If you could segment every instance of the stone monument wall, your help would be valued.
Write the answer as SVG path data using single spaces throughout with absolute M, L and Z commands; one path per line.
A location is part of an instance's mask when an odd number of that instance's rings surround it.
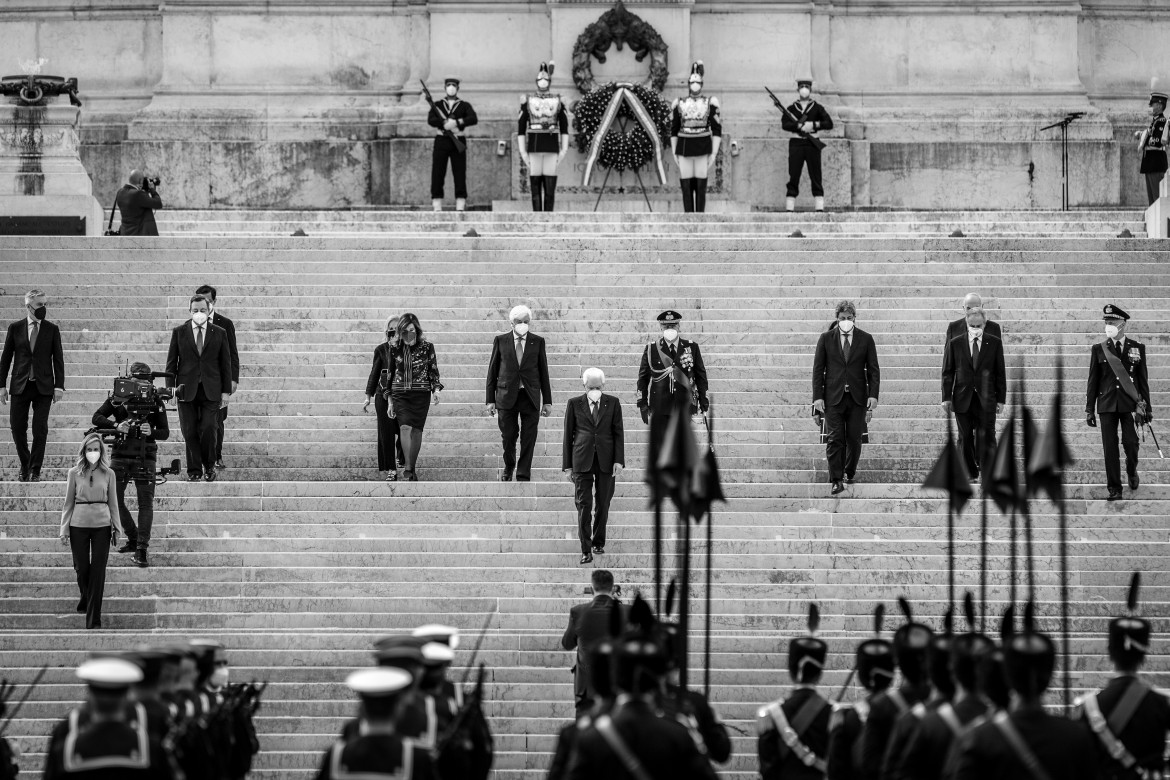
M 572 0 L 166 0 L 37 0 L 19 0 L 0 9 L 0 72 L 18 72 L 21 60 L 46 57 L 48 71 L 76 74 L 82 83 L 82 158 L 105 204 L 131 167 L 145 166 L 161 176 L 167 205 L 195 208 L 339 208 L 428 203 L 430 132 L 418 91 L 419 78 L 438 88 L 445 74 L 458 73 L 482 120 L 472 136 L 469 178 L 472 206 L 523 196 L 514 153 L 515 116 L 520 94 L 531 87 L 537 64 L 551 57 L 559 63 L 553 87 L 573 101 L 570 60 L 575 39 L 610 5 Z M 790 98 L 795 77 L 809 74 L 838 124 L 826 152 L 826 189 L 830 207 L 999 208 L 1059 207 L 1061 192 L 1059 131 L 1039 131 L 1071 110 L 1086 112 L 1069 130 L 1072 204 L 1145 206 L 1133 132 L 1144 125 L 1150 76 L 1170 77 L 1170 5 L 1160 0 L 833 0 L 665 0 L 628 6 L 657 29 L 669 46 L 668 98 L 682 94 L 692 59 L 706 62 L 708 91 L 724 103 L 725 133 L 720 192 L 739 201 L 773 207 L 782 203 L 788 145 L 762 84 Z M 644 78 L 646 65 L 611 47 L 606 64 L 592 62 L 597 79 Z M 578 174 L 565 170 L 561 182 L 572 186 Z

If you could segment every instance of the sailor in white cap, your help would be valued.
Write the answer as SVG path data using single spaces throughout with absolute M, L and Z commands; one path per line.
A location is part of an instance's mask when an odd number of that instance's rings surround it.
M 157 738 L 149 733 L 147 715 L 142 705 L 129 702 L 130 687 L 143 680 L 143 673 L 137 665 L 121 658 L 103 657 L 85 661 L 77 668 L 77 677 L 88 685 L 87 703 L 73 710 L 53 731 L 43 777 L 47 780 L 63 778 L 88 778 L 93 780 L 115 777 L 119 780 L 172 780 L 177 777 L 176 771 Z
M 356 734 L 347 739 L 338 740 L 325 754 L 317 780 L 344 780 L 348 778 L 415 780 L 434 780 L 436 772 L 429 752 L 410 738 L 401 736 L 397 725 L 398 711 L 413 683 L 412 676 L 401 668 L 375 667 L 354 672 L 346 679 L 346 685 L 360 697 L 361 707 Z
M 427 624 L 416 628 L 411 632 L 411 636 L 446 645 L 452 650 L 457 650 L 459 646 L 459 628 L 440 624 Z
M 1158 199 L 1161 182 L 1168 168 L 1167 149 L 1170 144 L 1170 123 L 1165 115 L 1168 98 L 1166 90 L 1155 77 L 1151 82 L 1151 87 L 1149 103 L 1151 117 L 1150 126 L 1146 130 L 1137 132 L 1141 154 L 1140 171 L 1146 179 L 1148 200 L 1151 205 Z

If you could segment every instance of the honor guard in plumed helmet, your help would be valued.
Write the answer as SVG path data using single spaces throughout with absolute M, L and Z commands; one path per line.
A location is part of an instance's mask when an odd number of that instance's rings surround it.
M 718 98 L 703 94 L 705 67 L 700 59 L 692 64 L 685 96 L 674 101 L 671 106 L 670 145 L 679 168 L 684 212 L 704 212 L 709 173 L 718 155 L 722 137 L 722 120 Z
M 533 211 L 554 212 L 558 165 L 569 150 L 569 124 L 565 103 L 561 95 L 551 91 L 551 80 L 555 70 L 555 62 L 540 62 L 536 77 L 536 91 L 521 95 L 517 131 L 517 149 L 521 160 L 528 173 L 532 199 Z
M 860 644 L 857 649 L 855 662 L 859 681 L 864 689 L 871 694 L 879 693 L 887 689 L 893 682 L 897 666 L 892 643 L 882 637 L 885 609 L 884 604 L 878 604 L 874 611 L 874 636 Z
M 612 669 L 615 639 L 607 638 L 594 642 L 587 652 L 589 660 L 590 688 L 593 694 L 591 705 L 573 721 L 563 727 L 559 732 L 553 758 L 549 766 L 548 780 L 564 780 L 568 777 L 569 763 L 576 749 L 580 735 L 592 727 L 594 720 L 612 710 L 617 693 L 614 687 Z M 611 637 L 619 636 L 622 632 L 623 615 L 620 603 L 615 600 L 609 607 L 611 630 Z
M 852 780 L 863 776 L 865 770 L 861 764 L 862 734 L 876 696 L 889 688 L 895 678 L 896 664 L 892 644 L 882 636 L 885 612 L 885 605 L 878 603 L 873 612 L 873 636 L 858 645 L 855 656 L 854 666 L 857 677 L 866 694 L 863 699 L 848 703 L 838 702 L 834 704 L 830 725 L 829 754 L 827 762 L 827 775 L 834 780 Z
M 1044 777 L 1080 780 L 1097 778 L 1090 732 L 1084 724 L 1045 712 L 1042 698 L 1049 685 L 1055 665 L 1055 646 L 1048 636 L 1036 630 L 1032 602 L 1025 605 L 1023 630 L 1006 638 L 1004 651 L 1008 679 L 1013 691 L 1013 705 L 1010 712 L 1000 711 L 970 728 L 956 744 L 952 777 Z
M 432 779 L 435 771 L 429 751 L 421 747 L 413 739 L 400 735 L 397 725 L 397 715 L 404 698 L 410 695 L 414 682 L 411 674 L 399 668 L 375 667 L 352 672 L 346 680 L 346 685 L 359 697 L 361 704 L 356 733 L 338 741 L 324 753 L 318 778 L 322 780 L 339 780 L 349 778 L 419 780 L 423 778 Z
M 1151 625 L 1138 612 L 1140 573 L 1134 571 L 1129 584 L 1125 615 L 1113 619 L 1109 625 L 1108 650 L 1117 675 L 1101 690 L 1087 694 L 1078 701 L 1075 716 L 1087 724 L 1096 737 L 1099 772 L 1101 778 L 1145 778 L 1162 777 L 1165 769 L 1164 751 L 1170 726 L 1170 703 L 1164 693 L 1151 687 L 1138 673 L 1150 649 Z
M 798 778 L 809 780 L 823 777 L 827 769 L 831 704 L 815 689 L 822 676 L 827 656 L 827 644 L 817 636 L 820 625 L 820 614 L 817 604 L 809 604 L 808 635 L 790 640 L 788 651 L 788 670 L 794 685 L 789 695 L 760 709 L 757 715 L 760 776 L 766 780 L 776 778 Z
M 908 757 L 912 743 L 917 741 L 918 733 L 925 718 L 935 713 L 941 705 L 949 703 L 954 693 L 954 685 L 951 675 L 950 657 L 953 644 L 953 612 L 949 609 L 944 615 L 942 632 L 932 635 L 929 640 L 927 652 L 927 665 L 930 688 L 927 698 L 913 704 L 909 712 L 903 713 L 896 719 L 889 739 L 885 761 L 891 772 L 897 773 Z

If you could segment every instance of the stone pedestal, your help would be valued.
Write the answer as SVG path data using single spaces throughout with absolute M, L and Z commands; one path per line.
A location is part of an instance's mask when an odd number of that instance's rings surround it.
M 52 97 L 47 105 L 37 106 L 3 105 L 0 109 L 0 215 L 11 217 L 49 216 L 85 218 L 87 235 L 100 235 L 103 229 L 102 206 L 93 196 L 92 182 L 80 159 L 78 130 L 79 108 L 55 103 Z

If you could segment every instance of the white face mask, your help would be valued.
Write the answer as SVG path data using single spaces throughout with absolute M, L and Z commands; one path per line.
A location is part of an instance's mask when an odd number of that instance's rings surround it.
M 689 85 L 689 89 L 692 94 L 698 94 L 702 89 L 702 82 L 691 82 Z
M 590 402 L 594 403 L 598 402 L 602 395 L 602 391 L 599 389 L 593 388 L 595 389 L 587 389 L 587 396 Z
M 208 314 L 206 312 L 199 311 L 192 313 L 192 320 L 198 325 L 203 325 L 207 322 L 208 318 Z
M 546 79 L 537 79 L 536 83 L 538 90 L 543 91 L 548 90 L 550 86 L 550 82 Z
M 811 92 L 808 88 L 801 88 L 798 92 L 799 97 L 803 100 L 809 99 Z
M 214 688 L 221 688 L 229 683 L 230 671 L 229 667 L 217 667 L 212 673 L 209 679 L 210 686 Z
M 853 329 L 855 325 L 854 321 L 848 320 L 838 321 L 838 327 L 841 332 L 846 334 L 850 333 Z
M 86 459 L 91 465 L 96 464 L 100 460 L 101 456 L 101 451 L 87 451 L 85 454 Z
M 674 328 L 669 328 L 662 331 L 663 338 L 668 342 L 674 342 L 678 337 L 678 330 Z
M 447 96 L 451 97 L 455 97 L 458 91 L 457 87 L 453 85 L 448 85 L 445 90 Z
M 1110 324 L 1105 326 L 1105 330 L 1106 336 L 1110 339 L 1116 339 L 1119 333 L 1119 328 L 1115 325 Z
M 519 336 L 525 336 L 529 331 L 529 323 L 515 323 L 514 326 L 514 332 Z

